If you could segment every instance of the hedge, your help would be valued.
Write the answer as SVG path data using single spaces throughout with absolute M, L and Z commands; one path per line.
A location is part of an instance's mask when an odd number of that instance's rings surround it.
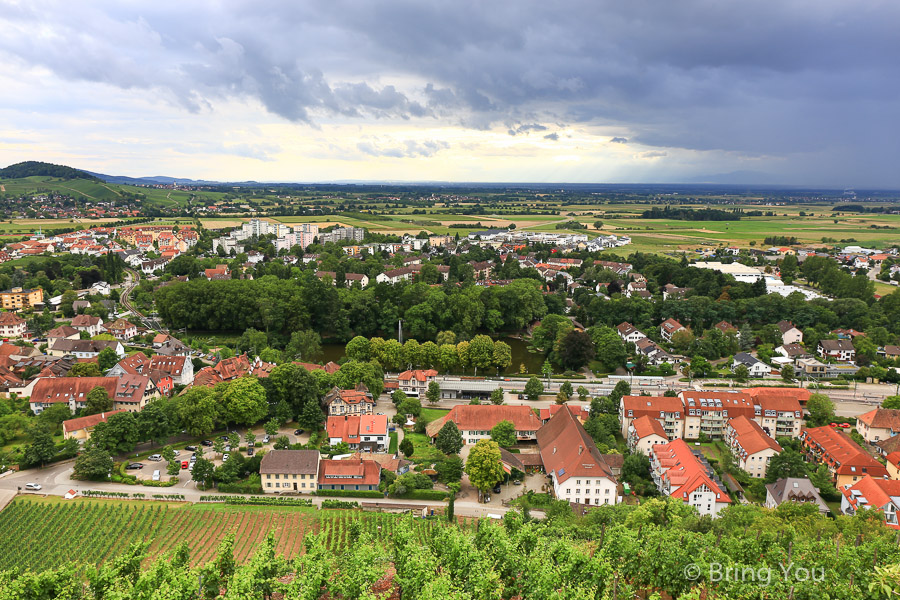
M 324 509 L 354 509 L 359 507 L 358 502 L 335 500 L 327 499 L 322 501 L 321 508 Z
M 406 499 L 422 500 L 441 501 L 446 500 L 448 496 L 447 492 L 435 490 L 418 489 L 416 490 L 412 490 L 403 495 L 394 496 L 397 498 Z
M 262 487 L 259 482 L 236 482 L 232 483 L 220 483 L 218 486 L 219 491 L 225 493 L 254 494 L 259 494 L 263 493 Z
M 141 483 L 142 485 L 152 487 L 171 487 L 176 485 L 179 481 L 177 477 L 170 477 L 169 481 L 161 481 L 143 480 Z
M 231 505 L 270 505 L 293 506 L 309 507 L 313 506 L 312 500 L 307 498 L 272 496 L 200 496 L 200 502 L 221 502 Z
M 383 498 L 384 494 L 375 490 L 371 491 L 353 490 L 318 490 L 313 493 L 318 496 L 350 497 L 365 498 Z

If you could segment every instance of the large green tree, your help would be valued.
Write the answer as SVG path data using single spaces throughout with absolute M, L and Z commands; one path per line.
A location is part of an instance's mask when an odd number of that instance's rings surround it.
M 529 400 L 533 401 L 537 401 L 542 393 L 544 392 L 544 387 L 540 380 L 536 377 L 531 377 L 527 382 L 525 386 L 524 391 Z
M 508 448 L 514 446 L 517 441 L 515 428 L 512 422 L 506 420 L 502 420 L 493 427 L 490 431 L 490 436 L 491 440 L 497 443 L 501 447 Z
M 89 415 L 98 414 L 112 410 L 113 404 L 112 400 L 109 396 L 107 390 L 101 386 L 96 386 L 88 393 L 85 399 L 85 405 L 84 414 Z
M 495 441 L 481 439 L 470 450 L 465 467 L 465 472 L 473 486 L 482 492 L 486 492 L 503 479 L 504 472 L 501 460 L 500 447 Z
M 268 415 L 268 407 L 265 390 L 255 377 L 242 377 L 227 383 L 221 393 L 220 402 L 222 420 L 226 422 L 248 426 L 255 424 L 263 420 Z
M 435 446 L 442 452 L 446 454 L 457 454 L 463 446 L 464 442 L 460 431 L 454 421 L 448 419 L 446 423 L 440 429 L 435 439 Z
M 83 480 L 92 480 L 99 481 L 106 480 L 114 465 L 110 454 L 103 448 L 94 447 L 88 449 L 76 458 L 73 471 L 73 478 Z

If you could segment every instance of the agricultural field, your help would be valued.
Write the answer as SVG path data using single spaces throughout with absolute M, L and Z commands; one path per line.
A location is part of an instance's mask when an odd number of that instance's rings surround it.
M 214 557 L 218 545 L 229 532 L 235 532 L 235 557 L 240 562 L 244 562 L 270 531 L 275 533 L 277 551 L 287 557 L 293 557 L 302 551 L 302 540 L 307 533 L 326 532 L 329 548 L 340 549 L 347 543 L 350 523 L 359 519 L 363 529 L 380 538 L 388 538 L 401 516 L 381 513 L 364 513 L 354 510 L 318 510 L 314 508 L 270 506 L 227 506 L 222 504 L 84 499 L 65 500 L 59 497 L 31 497 L 17 499 L 0 512 L 0 570 L 25 569 L 40 570 L 74 564 L 94 565 L 109 561 L 135 542 L 150 542 L 149 559 L 170 552 L 183 542 L 189 546 L 192 565 L 203 564 Z M 415 520 L 423 540 L 433 526 L 447 526 L 445 521 Z

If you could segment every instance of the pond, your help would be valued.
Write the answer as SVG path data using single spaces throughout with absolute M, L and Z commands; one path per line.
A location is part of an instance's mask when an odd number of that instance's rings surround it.
M 539 373 L 544 362 L 544 354 L 530 351 L 529 343 L 519 338 L 507 337 L 502 337 L 498 339 L 510 345 L 512 356 L 512 364 L 503 374 L 517 374 L 521 364 L 524 364 L 528 373 Z M 322 346 L 322 354 L 319 360 L 324 363 L 330 361 L 337 362 L 344 357 L 345 344 L 325 343 Z

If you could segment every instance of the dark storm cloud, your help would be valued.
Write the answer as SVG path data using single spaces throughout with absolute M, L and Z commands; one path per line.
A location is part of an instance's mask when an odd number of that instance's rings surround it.
M 900 36 L 896 35 L 900 3 L 865 0 L 855 3 L 833 0 L 767 0 L 740 3 L 687 0 L 675 3 L 626 2 L 595 0 L 493 2 L 436 0 L 268 2 L 253 1 L 131 4 L 99 0 L 90 4 L 40 1 L 7 5 L 1 14 L 0 59 L 16 69 L 46 68 L 61 78 L 142 90 L 196 112 L 214 110 L 217 99 L 256 99 L 271 113 L 292 121 L 315 122 L 324 119 L 421 119 L 479 129 L 501 125 L 517 135 L 522 124 L 558 122 L 629 130 L 628 142 L 645 145 L 773 157 L 785 168 L 824 174 L 891 173 L 900 150 L 898 95 L 900 88 Z

